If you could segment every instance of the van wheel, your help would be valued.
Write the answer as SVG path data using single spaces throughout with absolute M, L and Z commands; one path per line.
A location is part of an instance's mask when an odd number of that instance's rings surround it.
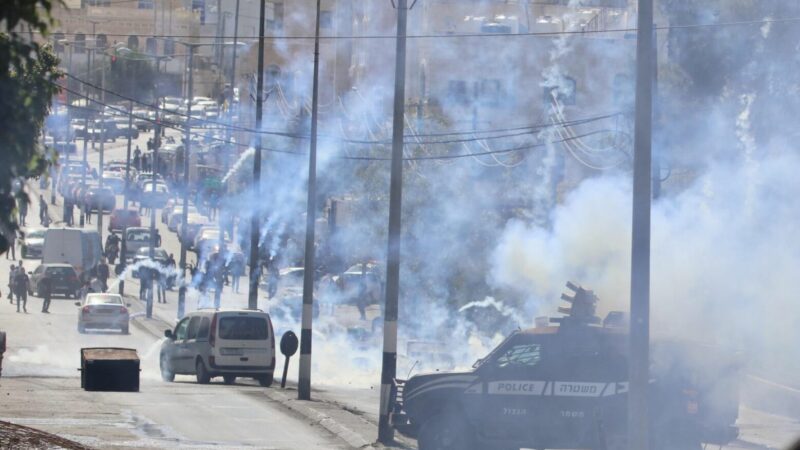
M 205 367 L 204 362 L 203 364 L 202 359 L 198 358 L 196 364 L 196 375 L 197 383 L 202 384 L 208 384 L 210 381 L 210 375 Z
M 260 386 L 265 387 L 270 387 L 273 383 L 274 377 L 273 373 L 268 373 L 270 374 L 260 376 L 257 378 L 257 382 L 258 380 Z
M 227 385 L 231 385 L 235 383 L 237 377 L 232 375 L 224 375 L 223 378 L 225 384 Z
M 166 382 L 173 382 L 175 378 L 175 373 L 171 369 L 165 355 L 162 355 L 160 359 L 160 369 L 162 380 Z
M 121 327 L 121 333 L 125 335 L 126 335 L 130 334 L 129 330 L 129 326 L 130 325 L 126 324 Z
M 85 327 L 83 324 L 79 324 L 77 328 L 79 333 L 84 334 L 86 332 Z
M 453 412 L 444 412 L 434 417 L 425 423 L 420 430 L 418 438 L 419 450 L 476 450 L 473 433 L 466 421 L 460 414 Z

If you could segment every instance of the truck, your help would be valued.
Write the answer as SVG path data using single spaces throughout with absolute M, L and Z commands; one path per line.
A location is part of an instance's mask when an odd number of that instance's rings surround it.
M 418 441 L 420 450 L 441 450 L 516 449 L 523 448 L 621 450 L 627 448 L 628 364 L 628 329 L 624 314 L 613 312 L 602 322 L 594 315 L 596 298 L 593 293 L 570 283 L 576 291 L 575 297 L 561 296 L 572 303 L 572 308 L 559 308 L 567 317 L 537 320 L 537 328 L 515 331 L 484 358 L 479 359 L 469 371 L 415 375 L 407 380 L 395 380 L 393 387 L 394 400 L 390 407 L 390 421 L 397 431 Z M 700 450 L 704 444 L 725 445 L 737 437 L 739 361 L 735 352 L 673 339 L 655 340 L 651 343 L 651 370 L 648 391 L 651 405 L 658 405 L 649 410 L 651 448 L 658 450 Z
M 46 231 L 42 255 L 42 264 L 69 264 L 75 269 L 81 279 L 85 279 L 85 274 L 97 265 L 103 255 L 99 232 L 92 230 L 85 230 L 77 228 L 51 228 Z

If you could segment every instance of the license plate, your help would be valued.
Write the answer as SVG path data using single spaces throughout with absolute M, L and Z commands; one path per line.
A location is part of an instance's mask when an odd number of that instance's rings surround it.
M 240 356 L 244 354 L 244 353 L 243 349 L 239 348 L 222 348 L 220 351 L 222 355 L 231 356 Z

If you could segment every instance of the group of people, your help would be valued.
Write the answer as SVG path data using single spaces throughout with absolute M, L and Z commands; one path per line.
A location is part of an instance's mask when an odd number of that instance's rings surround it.
M 16 302 L 17 312 L 23 312 L 27 313 L 27 299 L 30 288 L 30 279 L 21 260 L 17 265 L 12 265 L 10 269 L 8 285 L 9 291 L 7 297 L 12 305 Z M 38 294 L 43 298 L 42 313 L 49 313 L 49 309 L 52 295 L 52 282 L 45 272 L 40 279 L 37 288 Z

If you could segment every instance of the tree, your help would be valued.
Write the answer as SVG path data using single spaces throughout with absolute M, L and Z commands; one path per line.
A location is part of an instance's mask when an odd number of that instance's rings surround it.
M 58 59 L 49 45 L 41 45 L 27 38 L 17 30 L 27 29 L 32 34 L 46 35 L 52 22 L 51 11 L 53 3 L 49 0 L 7 0 L 0 10 L 0 23 L 4 23 L 7 32 L 0 33 L 0 144 L 0 226 L 0 254 L 8 250 L 9 238 L 18 228 L 14 212 L 20 202 L 29 202 L 27 196 L 21 188 L 20 180 L 43 175 L 52 161 L 52 157 L 39 141 L 44 120 L 49 111 L 52 97 L 60 90 L 55 83 L 60 76 L 58 69 Z

